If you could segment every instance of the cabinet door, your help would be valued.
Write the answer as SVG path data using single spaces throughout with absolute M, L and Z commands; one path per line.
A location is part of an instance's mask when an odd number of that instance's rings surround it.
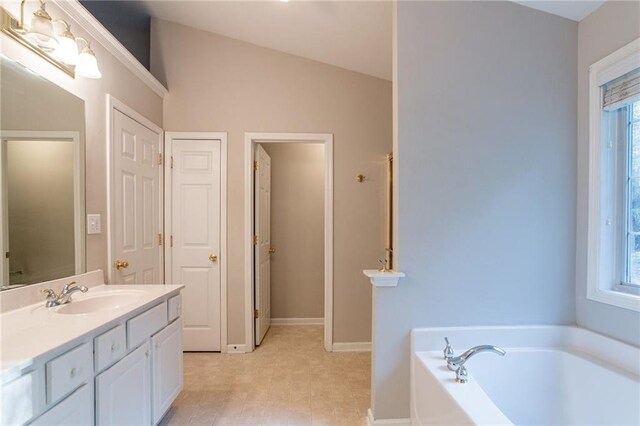
M 174 322 L 152 337 L 153 352 L 152 367 L 153 423 L 155 424 L 159 422 L 164 414 L 181 391 L 183 387 L 183 364 L 182 341 L 182 320 L 179 319 Z
M 96 425 L 151 425 L 151 397 L 149 342 L 138 348 L 101 374 L 96 377 Z
M 93 424 L 93 398 L 90 385 L 86 384 L 56 405 L 47 412 L 35 420 L 31 425 L 46 426 L 58 425 L 71 426 L 84 426 Z

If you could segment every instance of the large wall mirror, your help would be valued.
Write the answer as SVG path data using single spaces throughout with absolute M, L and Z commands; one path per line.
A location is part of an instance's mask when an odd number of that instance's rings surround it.
M 0 222 L 2 226 L 2 235 L 0 239 L 0 267 L 1 289 L 5 290 L 85 272 L 85 132 L 84 101 L 9 59 L 0 55 Z

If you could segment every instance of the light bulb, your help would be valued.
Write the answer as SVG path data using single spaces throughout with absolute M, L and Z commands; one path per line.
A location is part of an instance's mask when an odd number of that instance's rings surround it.
M 54 50 L 53 55 L 55 58 L 66 64 L 71 65 L 76 65 L 78 57 L 78 48 L 77 43 L 75 39 L 72 34 L 68 32 L 63 32 L 58 38 L 59 43 L 58 47 Z
M 80 75 L 87 78 L 98 79 L 102 76 L 97 64 L 97 60 L 93 51 L 89 47 L 85 47 L 77 59 L 75 72 Z
M 44 10 L 44 6 L 41 6 L 41 8 L 35 11 L 31 20 L 31 24 L 26 37 L 32 42 L 43 49 L 48 50 L 53 50 L 58 44 L 58 40 L 54 37 L 52 20 L 49 14 Z

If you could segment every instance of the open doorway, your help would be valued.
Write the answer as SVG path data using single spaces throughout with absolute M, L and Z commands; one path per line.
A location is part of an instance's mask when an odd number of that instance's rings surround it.
M 261 341 L 272 322 L 276 324 L 324 324 L 324 346 L 327 351 L 332 351 L 333 290 L 332 149 L 332 134 L 246 134 L 247 164 L 247 176 L 245 217 L 249 238 L 253 241 L 245 255 L 245 282 L 247 318 L 246 336 L 253 350 Z

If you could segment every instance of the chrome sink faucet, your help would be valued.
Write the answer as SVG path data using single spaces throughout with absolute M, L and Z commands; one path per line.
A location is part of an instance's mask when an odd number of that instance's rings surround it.
M 444 352 L 444 357 L 447 362 L 448 369 L 456 372 L 456 382 L 461 383 L 466 383 L 468 379 L 468 372 L 464 364 L 472 357 L 479 353 L 490 352 L 503 356 L 507 353 L 502 348 L 491 345 L 482 345 L 474 347 L 470 349 L 458 356 L 454 356 L 448 338 L 445 337 L 446 345 Z
M 83 285 L 77 286 L 73 286 L 77 283 L 74 281 L 65 285 L 61 292 L 58 296 L 53 289 L 45 289 L 41 290 L 46 296 L 46 301 L 45 306 L 48 308 L 57 306 L 62 305 L 68 303 L 72 301 L 71 297 L 73 293 L 80 292 L 84 293 L 88 291 L 87 287 Z

